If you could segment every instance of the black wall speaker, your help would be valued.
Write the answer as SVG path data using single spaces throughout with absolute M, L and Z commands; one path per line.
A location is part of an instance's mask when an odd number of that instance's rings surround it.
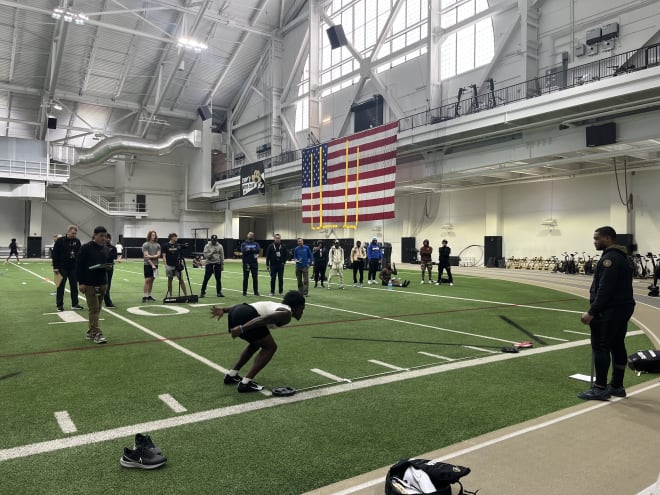
M 28 239 L 26 256 L 32 258 L 42 258 L 41 251 L 42 241 L 42 237 L 38 236 L 29 236 Z
M 332 26 L 326 30 L 332 49 L 335 49 L 347 45 L 347 39 L 344 32 L 343 28 L 341 24 Z
M 197 111 L 202 121 L 205 121 L 211 118 L 212 114 L 210 107 L 206 105 L 198 108 Z
M 591 126 L 586 128 L 586 147 L 596 147 L 616 143 L 616 123 L 614 122 L 609 123 L 597 126 Z
M 416 262 L 417 258 L 416 239 L 415 237 L 401 237 L 401 261 L 404 263 L 412 263 Z
M 48 117 L 47 122 L 47 128 L 50 129 L 56 129 L 57 127 L 57 118 L 53 117 Z
M 484 262 L 487 267 L 494 267 L 498 266 L 498 261 L 502 256 L 502 236 L 484 236 Z

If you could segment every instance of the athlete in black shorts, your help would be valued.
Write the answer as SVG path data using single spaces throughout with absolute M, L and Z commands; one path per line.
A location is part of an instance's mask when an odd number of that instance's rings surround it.
M 249 343 L 241 353 L 237 362 L 224 377 L 224 383 L 228 385 L 237 384 L 238 392 L 253 392 L 264 389 L 252 380 L 268 363 L 278 348 L 269 330 L 286 325 L 293 319 L 299 320 L 302 316 L 305 306 L 305 298 L 299 291 L 290 291 L 284 297 L 281 303 L 276 303 L 272 301 L 262 301 L 249 304 L 245 303 L 228 307 L 219 307 L 213 306 L 211 310 L 212 316 L 220 319 L 226 312 L 228 316 L 228 330 L 233 338 L 239 337 Z M 242 378 L 237 372 L 260 350 L 246 376 Z

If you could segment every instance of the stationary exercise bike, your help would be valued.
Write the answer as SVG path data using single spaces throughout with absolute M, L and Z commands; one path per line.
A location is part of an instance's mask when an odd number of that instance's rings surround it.
M 650 259 L 652 263 L 653 267 L 653 283 L 648 286 L 649 291 L 648 296 L 657 297 L 660 295 L 660 287 L 658 287 L 658 280 L 660 277 L 660 267 L 656 266 L 655 257 L 651 251 L 647 255 Z

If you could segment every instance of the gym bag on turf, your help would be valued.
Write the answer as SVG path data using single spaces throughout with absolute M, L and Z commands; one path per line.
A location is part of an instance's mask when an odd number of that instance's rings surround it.
M 390 467 L 386 477 L 385 490 L 386 495 L 428 494 L 437 495 L 476 495 L 477 492 L 466 491 L 459 480 L 470 473 L 470 468 L 441 462 L 423 459 L 404 459 Z
M 643 373 L 660 373 L 660 350 L 642 350 L 628 356 L 628 365 L 630 369 L 634 371 L 639 375 Z

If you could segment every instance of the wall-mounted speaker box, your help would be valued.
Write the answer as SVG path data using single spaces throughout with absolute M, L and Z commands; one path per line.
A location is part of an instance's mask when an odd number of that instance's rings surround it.
M 211 118 L 212 115 L 210 107 L 206 105 L 198 108 L 197 111 L 202 121 L 205 121 Z
M 595 28 L 587 31 L 586 36 L 586 44 L 588 45 L 592 45 L 597 43 L 601 41 L 602 37 L 602 29 L 600 28 Z
M 347 45 L 347 39 L 344 32 L 343 28 L 341 24 L 332 26 L 326 30 L 332 49 L 335 49 Z
M 611 23 L 606 25 L 602 28 L 601 35 L 601 41 L 606 41 L 615 38 L 619 36 L 619 23 Z
M 401 237 L 401 261 L 404 263 L 415 263 L 417 260 L 416 237 Z
M 47 122 L 47 128 L 50 129 L 56 129 L 57 127 L 57 118 L 53 117 L 48 117 Z
M 604 124 L 597 126 L 591 126 L 586 128 L 586 147 L 594 147 L 607 145 L 616 143 L 616 125 L 615 121 L 610 123 Z
M 490 267 L 498 267 L 498 260 L 502 258 L 502 236 L 484 236 L 484 262 L 485 266 Z

